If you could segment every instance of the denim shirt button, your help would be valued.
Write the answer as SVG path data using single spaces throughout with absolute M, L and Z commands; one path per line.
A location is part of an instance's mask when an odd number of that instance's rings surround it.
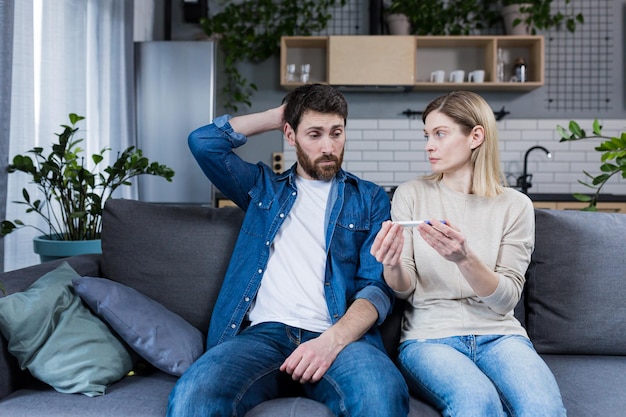
M 260 208 L 262 206 L 262 202 L 259 202 L 258 205 Z
M 270 241 L 266 241 L 265 244 L 267 246 L 271 245 L 270 244 Z
M 248 297 L 246 297 L 244 298 L 245 302 L 249 302 L 250 300 L 250 298 Z
M 262 269 L 258 269 L 257 273 L 258 272 L 260 274 L 264 271 Z
M 236 324 L 232 323 L 234 324 L 230 324 L 232 325 L 230 326 L 232 329 L 236 329 Z
M 284 212 L 283 214 L 282 212 L 279 216 L 280 218 L 284 218 L 285 216 Z
M 292 192 L 292 196 L 295 196 L 297 194 L 294 190 L 294 192 Z
M 354 224 L 349 224 L 349 228 L 352 229 L 354 228 Z

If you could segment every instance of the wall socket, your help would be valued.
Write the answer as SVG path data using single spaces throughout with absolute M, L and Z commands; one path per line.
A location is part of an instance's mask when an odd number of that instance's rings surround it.
M 284 156 L 282 152 L 273 152 L 272 155 L 272 159 L 271 166 L 273 171 L 278 174 L 282 173 L 284 170 Z

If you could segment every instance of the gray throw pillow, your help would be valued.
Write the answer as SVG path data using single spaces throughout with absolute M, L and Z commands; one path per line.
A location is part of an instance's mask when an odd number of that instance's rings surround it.
M 73 290 L 72 279 L 80 276 L 64 261 L 58 268 L 44 275 L 24 291 L 0 298 L 0 330 L 8 342 L 8 349 L 17 359 L 22 369 L 28 369 L 34 377 L 50 385 L 56 390 L 63 393 L 81 393 L 91 397 L 104 394 L 108 385 L 122 378 L 132 369 L 132 357 L 124 343 L 115 336 L 104 323 L 87 308 Z
M 130 345 L 138 354 L 151 364 L 162 371 L 179 377 L 204 352 L 204 337 L 202 333 L 179 316 L 148 297 L 125 285 L 104 278 L 82 277 L 73 279 L 74 288 L 78 294 L 94 312 L 112 327 L 124 341 Z
M 206 334 L 214 305 L 221 286 L 244 215 L 243 211 L 236 207 L 220 208 L 166 205 L 120 199 L 109 199 L 104 207 L 102 241 L 102 276 L 135 289 L 179 315 Z
M 529 335 L 539 353 L 562 354 L 581 354 L 626 355 L 626 350 L 626 297 L 626 265 L 624 261 L 626 238 L 626 214 L 561 210 L 545 210 L 537 209 L 536 213 L 536 246 L 528 269 L 525 295 L 526 303 L 526 323 Z

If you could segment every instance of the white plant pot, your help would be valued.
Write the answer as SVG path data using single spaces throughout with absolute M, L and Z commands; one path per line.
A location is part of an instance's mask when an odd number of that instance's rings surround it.
M 390 35 L 410 35 L 411 25 L 409 20 L 407 16 L 403 14 L 390 14 L 386 18 Z
M 530 35 L 532 31 L 532 28 L 524 23 L 528 16 L 528 13 L 521 13 L 519 8 L 527 7 L 531 4 L 512 4 L 514 5 L 503 6 L 501 13 L 504 21 L 505 31 L 506 35 L 512 35 L 523 36 Z M 523 21 L 514 27 L 513 22 L 517 19 L 521 19 Z

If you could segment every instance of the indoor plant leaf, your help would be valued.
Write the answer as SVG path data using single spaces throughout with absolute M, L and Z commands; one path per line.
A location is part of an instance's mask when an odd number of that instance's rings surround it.
M 612 137 L 603 135 L 602 131 L 602 127 L 597 119 L 594 119 L 592 126 L 593 135 L 587 136 L 586 132 L 574 121 L 570 121 L 567 129 L 561 126 L 557 126 L 557 131 L 561 138 L 561 142 L 565 141 L 587 139 L 605 139 L 597 146 L 593 148 L 600 153 L 600 174 L 595 176 L 583 170 L 584 175 L 591 179 L 591 184 L 578 180 L 579 183 L 590 188 L 595 189 L 595 193 L 591 196 L 587 196 L 583 201 L 582 194 L 576 193 L 573 196 L 579 200 L 590 203 L 585 209 L 595 211 L 597 202 L 601 196 L 601 191 L 607 182 L 616 174 L 621 173 L 623 178 L 626 178 L 626 132 L 621 132 L 620 136 Z M 615 161 L 612 163 L 607 161 Z
M 75 139 L 75 135 L 79 130 L 76 124 L 85 118 L 72 112 L 69 116 L 70 125 L 61 125 L 63 131 L 56 135 L 59 140 L 51 145 L 50 153 L 46 156 L 42 147 L 36 147 L 27 152 L 34 155 L 35 160 L 26 155 L 16 155 L 8 168 L 8 173 L 21 172 L 31 175 L 31 181 L 43 197 L 32 201 L 30 193 L 25 187 L 22 191 L 22 200 L 13 202 L 26 206 L 26 213 L 36 213 L 45 220 L 48 230 L 43 230 L 18 220 L 10 221 L 6 220 L 2 221 L 0 234 L 4 236 L 21 227 L 34 227 L 46 235 L 58 236 L 61 240 L 90 240 L 99 238 L 102 226 L 101 218 L 103 205 L 117 187 L 131 184 L 130 180 L 137 175 L 153 175 L 162 177 L 171 182 L 174 175 L 173 169 L 155 162 L 151 162 L 142 155 L 142 151 L 132 146 L 121 152 L 111 166 L 103 168 L 103 173 L 93 173 L 83 165 L 83 149 L 79 146 L 85 139 Z M 90 156 L 95 166 L 103 161 L 105 152 L 110 148 L 106 148 Z

